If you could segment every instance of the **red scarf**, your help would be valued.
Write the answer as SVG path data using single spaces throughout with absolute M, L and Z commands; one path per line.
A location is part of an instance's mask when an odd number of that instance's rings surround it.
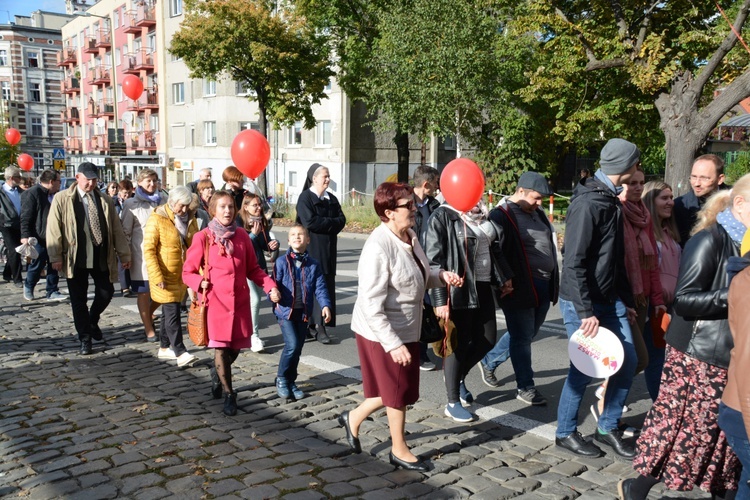
M 643 201 L 632 202 L 628 201 L 621 195 L 624 218 L 624 227 L 625 263 L 628 276 L 636 302 L 641 303 L 645 301 L 642 271 L 655 269 L 658 263 L 656 240 L 652 228 L 651 217 Z

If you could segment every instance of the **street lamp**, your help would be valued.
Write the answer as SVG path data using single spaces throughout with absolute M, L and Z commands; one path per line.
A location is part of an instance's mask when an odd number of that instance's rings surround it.
M 120 142 L 118 122 L 119 118 L 118 107 L 117 84 L 117 76 L 115 55 L 115 41 L 114 32 L 112 28 L 113 22 L 111 17 L 97 15 L 87 11 L 76 11 L 73 16 L 80 17 L 94 17 L 108 21 L 107 26 L 110 42 L 111 77 L 113 98 L 113 105 L 115 136 L 115 142 Z

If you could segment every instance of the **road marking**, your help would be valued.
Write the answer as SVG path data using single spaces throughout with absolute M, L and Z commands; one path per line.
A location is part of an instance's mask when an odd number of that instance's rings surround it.
M 555 434 L 555 427 L 549 424 L 519 416 L 499 409 L 491 406 L 484 406 L 474 403 L 471 408 L 475 410 L 476 415 L 482 419 L 491 421 L 498 424 L 524 431 L 554 442 Z M 361 371 L 357 368 L 351 367 L 315 356 L 301 356 L 300 362 L 306 365 L 326 372 L 333 373 L 360 381 L 362 380 Z

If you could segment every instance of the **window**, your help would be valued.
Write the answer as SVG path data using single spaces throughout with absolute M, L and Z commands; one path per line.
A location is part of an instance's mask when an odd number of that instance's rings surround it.
M 247 82 L 236 82 L 236 95 L 240 95 L 244 96 L 249 95 L 256 95 L 256 93 Z
M 123 85 L 119 84 L 117 86 L 117 101 L 119 102 L 124 100 L 124 95 L 122 90 L 122 86 Z
M 29 88 L 29 100 L 33 102 L 41 102 L 41 87 L 40 83 L 30 83 Z
M 171 132 L 169 136 L 171 142 L 171 146 L 175 148 L 185 148 L 185 129 L 184 122 L 180 124 L 175 124 L 171 126 Z
M 120 10 L 118 9 L 117 8 L 114 12 L 114 27 L 115 29 L 119 27 L 120 25 Z
M 155 132 L 159 130 L 158 114 L 151 114 L 149 118 L 149 129 Z
M 316 125 L 316 146 L 327 146 L 331 145 L 331 132 L 332 128 L 331 121 L 326 120 L 324 121 L 319 121 Z
M 115 58 L 116 66 L 120 66 L 121 64 L 121 52 L 120 48 L 116 48 L 115 51 Z
M 296 122 L 293 126 L 288 128 L 287 145 L 301 145 L 302 141 L 301 142 L 302 130 L 302 122 Z
M 324 90 L 326 93 L 330 93 L 332 89 L 332 79 L 329 79 L 328 83 L 327 84 L 324 88 Z
M 246 122 L 239 122 L 239 127 L 240 131 L 245 130 L 255 130 L 260 132 L 260 127 L 258 122 L 250 122 L 244 121 Z
M 297 185 L 297 172 L 291 171 L 289 173 L 289 187 L 296 187 Z
M 182 14 L 182 0 L 170 0 L 170 16 L 173 17 L 178 16 Z
M 35 51 L 28 51 L 27 54 L 27 63 L 28 67 L 39 67 L 39 53 Z
M 179 61 L 181 58 L 174 54 L 170 52 L 170 61 L 172 62 Z
M 215 96 L 216 94 L 216 81 L 214 80 L 204 80 L 203 83 L 203 95 L 206 96 Z
M 8 64 L 8 60 L 7 51 L 6 49 L 2 49 L 1 51 L 0 49 L 0 66 L 7 66 Z
M 156 33 L 152 33 L 148 35 L 147 40 L 148 53 L 154 53 L 156 50 Z
M 444 146 L 444 150 L 455 150 L 456 148 L 456 140 L 455 136 L 447 136 L 449 137 L 445 137 L 443 142 Z
M 2 94 L 2 99 L 5 100 L 9 100 L 11 99 L 10 88 L 10 83 L 7 81 L 2 81 L 4 82 L 0 82 L 0 87 Z
M 217 145 L 216 130 L 216 121 L 211 121 L 209 122 L 204 122 L 204 145 Z
M 31 117 L 30 122 L 31 120 L 31 131 L 30 135 L 35 136 L 43 136 L 43 123 L 41 117 Z
M 176 83 L 172 84 L 172 100 L 173 104 L 182 104 L 185 102 L 184 87 L 184 83 Z
M 38 152 L 34 152 L 36 153 L 32 153 L 33 161 L 34 159 L 34 167 L 39 170 L 43 170 L 45 167 L 45 160 L 44 153 Z

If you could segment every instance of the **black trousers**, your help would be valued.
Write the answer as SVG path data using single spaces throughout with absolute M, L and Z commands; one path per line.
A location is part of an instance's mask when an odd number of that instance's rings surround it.
M 181 321 L 181 305 L 178 301 L 173 303 L 164 303 L 161 305 L 162 309 L 162 315 L 160 329 L 160 348 L 167 348 L 171 347 L 177 357 L 187 351 L 183 341 L 183 331 Z
M 109 278 L 109 271 L 103 271 L 96 269 L 75 268 L 73 278 L 67 278 L 67 282 L 75 327 L 81 341 L 91 340 L 91 325 L 98 325 L 101 314 L 107 308 L 114 294 L 114 287 Z M 94 282 L 94 299 L 89 310 L 87 303 L 87 297 L 90 275 Z
M 312 321 L 309 322 L 310 326 L 317 325 L 318 330 L 324 332 L 326 331 L 326 326 L 335 327 L 336 325 L 336 308 L 335 285 L 335 274 L 325 274 L 324 278 L 331 303 L 331 310 L 332 318 L 330 323 L 326 324 L 322 317 L 322 309 L 316 298 L 314 302 L 312 317 Z
M 0 233 L 2 234 L 7 251 L 7 259 L 3 274 L 4 281 L 12 281 L 16 283 L 22 282 L 22 256 L 16 252 L 15 248 L 21 245 L 21 241 L 20 227 L 11 226 L 0 228 Z

